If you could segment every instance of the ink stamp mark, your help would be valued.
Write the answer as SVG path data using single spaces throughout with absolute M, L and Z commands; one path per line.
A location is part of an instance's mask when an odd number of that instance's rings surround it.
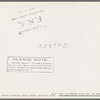
M 36 8 L 32 9 L 34 8 L 26 10 L 23 11 L 20 11 L 20 14 L 18 11 L 18 15 L 17 15 L 11 19 L 12 21 L 15 25 L 18 30 L 18 34 L 21 35 L 24 33 L 32 31 L 37 31 L 35 30 L 43 29 L 47 28 L 47 26 L 45 22 L 45 17 L 46 17 L 44 12 L 46 11 L 42 9 L 38 10 Z

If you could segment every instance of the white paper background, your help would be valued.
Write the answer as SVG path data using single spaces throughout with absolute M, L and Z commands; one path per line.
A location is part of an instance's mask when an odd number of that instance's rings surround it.
M 24 97 L 30 98 L 34 98 L 36 97 L 26 96 L 7 96 L 10 95 L 49 95 L 53 93 L 57 93 L 55 97 L 49 97 L 52 98 L 69 98 L 65 96 L 59 97 L 58 94 L 61 93 L 88 93 L 92 93 L 97 94 L 95 93 L 100 93 L 100 3 L 96 2 L 40 2 L 3 2 L 1 3 L 0 4 L 0 98 L 26 98 Z M 54 72 L 52 73 L 23 73 L 15 72 L 17 73 L 11 72 L 7 72 L 7 57 L 9 56 L 18 56 L 41 57 L 54 57 Z M 42 9 L 46 10 L 44 12 L 39 15 L 43 15 L 43 24 L 47 24 L 47 28 L 38 29 L 34 31 L 26 32 L 21 35 L 18 34 L 19 28 L 19 26 L 14 23 L 11 19 L 17 16 L 18 14 L 17 12 L 32 8 L 35 7 L 35 10 Z M 61 48 L 55 48 L 39 49 L 37 45 L 42 43 L 43 44 L 48 43 L 46 44 L 61 43 L 68 43 L 68 48 L 65 49 Z M 35 96 L 38 98 L 49 98 L 46 96 Z M 82 96 L 86 98 L 88 97 L 86 96 Z M 77 96 L 75 97 L 79 97 L 81 96 Z

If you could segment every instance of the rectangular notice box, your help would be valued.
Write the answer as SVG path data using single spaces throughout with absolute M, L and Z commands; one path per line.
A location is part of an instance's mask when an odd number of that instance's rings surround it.
M 9 72 L 29 72 L 29 73 L 33 72 L 48 73 L 55 71 L 54 70 L 54 58 L 50 57 L 8 57 L 7 70 Z

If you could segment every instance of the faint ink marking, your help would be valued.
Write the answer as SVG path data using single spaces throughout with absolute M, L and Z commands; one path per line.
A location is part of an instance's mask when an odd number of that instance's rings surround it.
M 29 11 L 36 9 L 34 7 L 32 8 L 20 11 L 17 13 L 21 13 Z
M 54 43 L 50 44 L 46 43 L 44 44 L 40 44 L 39 43 L 38 48 L 41 49 L 54 48 L 68 48 L 68 44 L 66 43 Z
M 43 28 L 47 28 L 47 25 L 38 25 L 40 26 L 36 26 L 23 30 L 19 31 L 19 35 L 21 35 L 23 33 L 34 30 Z
M 15 21 L 16 21 L 23 18 L 27 17 L 31 17 L 30 16 L 35 14 L 39 14 L 45 11 L 46 10 L 38 10 L 40 11 L 35 11 L 27 14 L 21 15 L 20 15 L 17 17 L 15 17 L 10 20 Z
M 23 27 L 27 25 L 33 25 L 33 24 L 42 22 L 42 20 L 41 16 L 37 16 L 37 17 L 32 18 L 21 21 L 18 22 L 19 25 Z
M 27 32 L 32 31 L 38 29 L 47 28 L 47 26 L 44 22 L 44 17 L 43 19 L 44 16 L 40 14 L 45 11 L 43 10 L 39 10 L 37 11 L 31 12 L 23 15 L 21 14 L 20 16 L 12 18 L 11 20 L 18 26 L 18 32 L 19 30 L 18 34 L 21 35 L 23 35 L 21 34 Z M 21 12 L 26 12 L 34 9 L 29 9 Z

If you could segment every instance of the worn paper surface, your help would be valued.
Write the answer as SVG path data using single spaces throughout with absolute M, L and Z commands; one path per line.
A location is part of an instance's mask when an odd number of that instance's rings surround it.
M 98 2 L 0 2 L 0 98 L 91 98 L 100 98 L 100 3 Z

